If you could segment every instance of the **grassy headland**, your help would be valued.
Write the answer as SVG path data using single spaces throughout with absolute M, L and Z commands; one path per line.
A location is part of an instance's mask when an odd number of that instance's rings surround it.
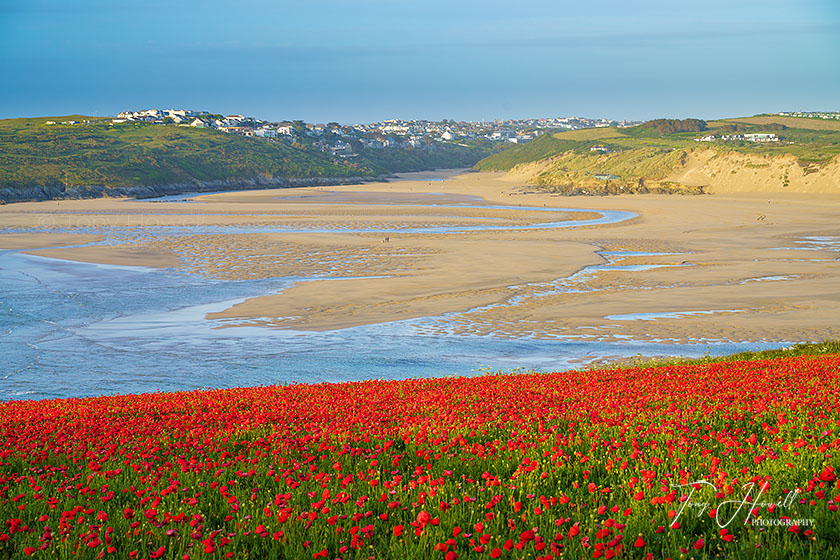
M 736 187 L 735 182 L 748 183 L 757 190 L 824 191 L 840 191 L 838 156 L 840 152 L 840 123 L 788 117 L 751 117 L 707 122 L 690 119 L 683 121 L 653 121 L 631 128 L 600 128 L 561 132 L 540 137 L 531 142 L 485 158 L 474 167 L 479 170 L 515 172 L 533 184 L 564 194 L 602 194 L 664 192 L 687 194 L 745 189 Z M 743 140 L 721 140 L 720 136 L 771 132 L 779 137 L 779 142 L 751 142 Z M 709 142 L 695 141 L 703 136 L 717 136 L 717 140 Z
M 137 123 L 112 124 L 109 119 L 78 116 L 0 120 L 0 200 L 63 198 L 132 195 L 156 194 L 157 187 L 170 186 L 165 192 L 191 189 L 203 186 L 234 186 L 238 182 L 266 185 L 325 183 L 386 175 L 395 172 L 415 171 L 446 167 L 468 167 L 493 150 L 487 146 L 468 146 L 439 142 L 430 149 L 396 148 L 363 150 L 356 157 L 344 159 L 321 151 L 309 143 L 289 140 L 252 138 L 184 126 Z M 69 125 L 45 123 L 69 120 L 89 122 Z

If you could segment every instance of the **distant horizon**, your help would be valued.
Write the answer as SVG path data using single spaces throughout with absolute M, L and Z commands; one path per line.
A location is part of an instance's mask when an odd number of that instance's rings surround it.
M 141 8 L 125 0 L 79 0 L 70 4 L 56 0 L 8 0 L 0 5 L 0 116 L 89 114 L 111 115 L 125 109 L 149 107 L 213 108 L 224 113 L 246 112 L 273 120 L 355 123 L 402 119 L 485 121 L 536 118 L 528 115 L 601 115 L 597 117 L 642 121 L 654 118 L 716 118 L 819 107 L 840 109 L 840 69 L 835 61 L 840 48 L 840 4 L 833 0 L 741 0 L 709 0 L 701 5 L 677 4 L 649 0 L 630 3 L 608 0 L 592 7 L 568 0 L 522 0 L 514 5 L 496 0 L 454 2 L 441 0 L 361 0 L 351 3 L 328 0 L 243 0 L 235 9 L 220 0 L 169 2 L 150 0 Z
M 662 115 L 644 119 L 632 119 L 620 117 L 608 117 L 599 115 L 559 114 L 484 120 L 460 119 L 445 116 L 438 119 L 415 117 L 390 117 L 366 121 L 344 122 L 333 118 L 318 120 L 312 120 L 292 118 L 269 118 L 259 114 L 240 111 L 219 112 L 187 106 L 155 106 L 126 108 L 108 115 L 98 115 L 73 112 L 62 114 L 36 115 L 0 116 L 1 120 L 12 119 L 25 119 L 58 118 L 74 116 L 96 118 L 117 118 L 118 113 L 122 111 L 139 111 L 151 109 L 167 109 L 205 111 L 210 114 L 233 115 L 241 115 L 271 122 L 292 122 L 298 120 L 311 124 L 325 124 L 331 122 L 336 122 L 343 126 L 383 122 L 390 120 L 440 122 L 444 120 L 451 120 L 455 122 L 476 122 L 491 123 L 497 121 L 517 121 L 556 118 L 575 118 L 593 120 L 644 122 L 657 119 L 675 119 L 696 118 L 708 121 L 725 120 L 735 118 L 745 118 L 768 114 L 797 111 L 809 113 L 840 113 L 840 109 L 834 110 L 808 109 L 784 110 L 757 112 L 717 117 L 706 117 L 695 115 L 678 116 Z

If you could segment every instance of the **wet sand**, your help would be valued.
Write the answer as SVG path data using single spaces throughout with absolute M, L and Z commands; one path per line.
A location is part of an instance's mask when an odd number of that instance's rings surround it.
M 162 202 L 109 199 L 13 204 L 0 207 L 0 228 L 52 228 L 56 233 L 0 234 L 0 247 L 29 250 L 32 254 L 80 261 L 172 268 L 231 280 L 283 276 L 324 279 L 301 282 L 281 293 L 253 298 L 209 317 L 230 326 L 245 325 L 320 331 L 409 318 L 444 316 L 427 328 L 429 332 L 584 340 L 662 340 L 801 341 L 840 337 L 840 242 L 840 197 L 835 195 L 757 194 L 677 196 L 564 197 L 535 193 L 515 176 L 469 172 L 444 181 L 405 181 L 349 186 L 237 192 L 197 197 L 195 203 Z M 444 226 L 520 226 L 564 219 L 585 220 L 594 215 L 486 208 L 492 205 L 620 210 L 637 213 L 639 217 L 618 224 L 550 229 L 483 231 L 439 234 L 371 231 L 377 229 Z M 319 233 L 233 232 L 193 232 L 189 226 L 307 227 Z M 96 241 L 87 228 L 111 227 L 112 245 L 62 249 L 56 246 Z M 669 254 L 610 256 L 603 251 L 631 251 Z M 187 227 L 170 233 L 153 226 Z M 71 236 L 76 230 L 88 237 Z
M 0 234 L 0 250 L 21 250 L 52 247 L 66 247 L 76 245 L 81 245 L 101 241 L 105 237 L 100 235 L 68 234 L 42 233 L 7 233 L 5 234 Z

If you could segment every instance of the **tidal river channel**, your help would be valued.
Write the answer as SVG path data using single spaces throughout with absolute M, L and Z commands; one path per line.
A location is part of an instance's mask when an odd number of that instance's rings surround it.
M 241 280 L 223 280 L 175 270 L 84 263 L 0 250 L 0 396 L 1 400 L 38 399 L 278 384 L 334 382 L 438 376 L 470 376 L 489 371 L 510 371 L 518 368 L 542 370 L 576 367 L 606 357 L 719 354 L 780 345 L 728 342 L 685 344 L 624 341 L 542 339 L 449 334 L 438 328 L 447 317 L 427 317 L 317 332 L 252 327 L 221 328 L 223 323 L 205 318 L 207 313 L 221 311 L 248 298 L 276 292 L 312 278 L 284 277 Z M 227 233 L 317 231 L 244 226 L 158 227 L 160 234 Z M 542 222 L 522 228 L 561 228 L 571 225 L 616 223 L 634 217 L 630 212 L 586 210 L 601 215 L 585 222 Z M 106 243 L 132 236 L 131 228 L 77 227 L 72 232 L 104 234 Z M 405 229 L 413 233 L 456 233 L 460 231 L 492 230 L 496 226 L 484 224 Z M 621 254 L 605 255 L 609 266 L 621 267 Z M 537 211 L 578 212 L 582 210 L 533 208 Z M 155 235 L 156 227 L 143 227 L 143 236 Z M 20 228 L 19 233 L 40 231 Z M 341 283 L 340 275 L 329 279 Z

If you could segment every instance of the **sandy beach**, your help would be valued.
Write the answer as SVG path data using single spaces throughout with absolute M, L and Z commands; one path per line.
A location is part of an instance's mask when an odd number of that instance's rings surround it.
M 534 192 L 519 177 L 487 173 L 465 173 L 447 178 L 446 174 L 415 176 L 407 180 L 347 186 L 235 192 L 195 197 L 195 203 L 110 199 L 12 204 L 0 207 L 0 247 L 59 259 L 177 269 L 222 279 L 256 279 L 282 276 L 307 279 L 284 291 L 253 298 L 208 316 L 231 328 L 241 325 L 319 331 L 419 317 L 441 317 L 428 332 L 578 340 L 753 341 L 802 341 L 840 337 L 840 222 L 840 196 L 823 194 L 749 194 L 678 196 L 561 197 Z M 542 229 L 506 229 L 564 220 L 586 221 L 599 216 L 592 212 L 550 212 L 554 208 L 628 211 L 638 216 L 616 224 Z M 419 232 L 424 228 L 500 227 L 502 229 L 437 233 Z

